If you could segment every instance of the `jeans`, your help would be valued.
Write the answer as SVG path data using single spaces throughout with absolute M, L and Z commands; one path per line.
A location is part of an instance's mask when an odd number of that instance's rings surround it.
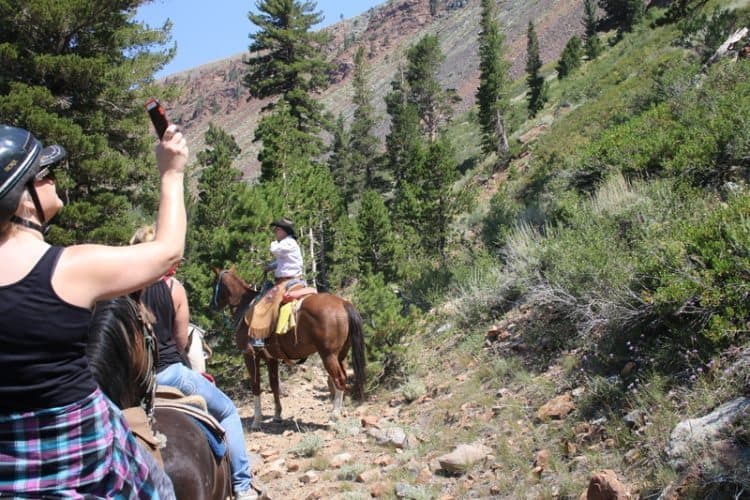
M 243 428 L 238 412 L 232 400 L 200 374 L 179 363 L 175 363 L 158 373 L 156 377 L 158 384 L 172 386 L 177 388 L 187 395 L 197 394 L 205 398 L 209 413 L 221 423 L 225 430 L 230 456 L 233 488 L 235 492 L 242 492 L 251 488 L 252 474 L 245 446 Z

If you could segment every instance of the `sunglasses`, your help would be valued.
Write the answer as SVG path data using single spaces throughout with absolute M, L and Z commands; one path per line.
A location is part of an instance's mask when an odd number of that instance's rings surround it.
M 35 176 L 35 180 L 37 181 L 41 181 L 47 178 L 54 180 L 54 176 L 51 167 L 48 166 L 41 169 Z

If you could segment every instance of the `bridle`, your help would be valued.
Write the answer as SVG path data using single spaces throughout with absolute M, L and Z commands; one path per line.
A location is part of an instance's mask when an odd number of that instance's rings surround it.
M 139 403 L 151 421 L 153 417 L 154 405 L 157 384 L 156 375 L 156 366 L 158 362 L 158 345 L 155 332 L 151 323 L 146 321 L 138 307 L 140 303 L 136 302 L 133 306 L 135 310 L 136 317 L 140 324 L 143 337 L 144 346 L 147 354 L 146 359 L 146 366 L 142 373 L 139 373 L 136 379 L 138 386 L 146 386 L 146 391 L 140 400 Z
M 209 307 L 213 310 L 218 310 L 218 301 L 221 289 L 221 285 L 223 281 L 223 276 L 229 271 L 223 268 L 218 275 L 212 296 L 211 303 L 210 301 Z
M 225 321 L 225 325 L 233 330 L 237 329 L 244 318 L 244 314 L 253 303 L 252 299 L 248 303 L 243 306 L 242 301 L 236 306 L 231 318 L 225 312 L 223 315 Z M 230 271 L 226 269 L 222 269 L 218 274 L 211 301 L 209 306 L 213 310 L 218 310 L 219 306 L 218 302 L 221 293 L 221 289 L 223 282 L 224 275 Z M 229 304 L 231 310 L 233 304 Z

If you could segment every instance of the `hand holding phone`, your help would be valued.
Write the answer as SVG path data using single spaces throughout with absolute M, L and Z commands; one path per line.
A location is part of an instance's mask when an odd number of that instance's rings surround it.
M 146 107 L 153 125 L 160 140 L 161 140 L 169 124 L 164 109 L 159 102 L 159 101 L 154 98 L 150 98 L 146 103 Z

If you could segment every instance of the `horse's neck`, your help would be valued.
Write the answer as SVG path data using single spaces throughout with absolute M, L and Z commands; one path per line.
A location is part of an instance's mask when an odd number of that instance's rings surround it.
M 232 305 L 232 314 L 235 315 L 239 312 L 246 310 L 251 301 L 256 297 L 257 293 L 248 286 L 245 286 L 242 293 L 236 305 Z

